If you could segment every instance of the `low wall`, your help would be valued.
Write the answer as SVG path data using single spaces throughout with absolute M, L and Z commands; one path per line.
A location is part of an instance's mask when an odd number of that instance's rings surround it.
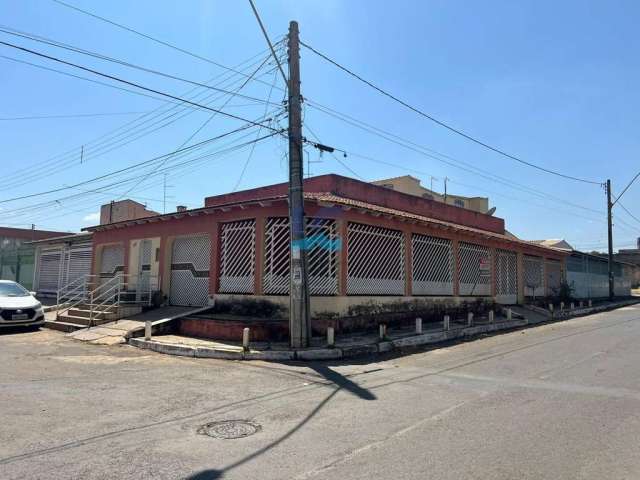
M 310 299 L 310 314 L 315 317 L 323 314 L 330 313 L 339 316 L 343 316 L 348 315 L 350 308 L 365 305 L 389 305 L 400 302 L 420 302 L 426 305 L 436 303 L 445 303 L 451 305 L 459 305 L 465 302 L 474 302 L 480 300 L 490 301 L 493 297 L 487 297 L 477 296 L 472 297 L 460 296 L 444 296 L 440 297 L 436 296 L 374 296 L 312 296 Z M 249 295 L 215 294 L 215 300 L 239 300 L 243 299 L 262 300 L 266 300 L 282 306 L 288 309 L 289 303 L 289 296 L 261 295 Z

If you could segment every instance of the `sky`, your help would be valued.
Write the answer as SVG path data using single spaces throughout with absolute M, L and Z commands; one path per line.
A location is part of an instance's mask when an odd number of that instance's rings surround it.
M 0 1 L 1 29 L 25 32 L 176 77 L 171 78 L 0 32 L 1 40 L 234 115 L 218 114 L 20 50 L 0 44 L 0 159 L 4 181 L 0 188 L 0 225 L 75 231 L 97 223 L 99 205 L 128 196 L 159 212 L 175 210 L 176 206 L 201 207 L 206 196 L 287 181 L 286 139 L 279 135 L 263 138 L 287 124 L 282 108 L 284 82 L 267 52 L 267 46 L 247 0 L 109 1 L 68 0 L 68 3 L 190 52 L 186 54 L 49 0 Z M 470 1 L 295 0 L 255 0 L 270 37 L 277 43 L 286 34 L 290 20 L 298 20 L 302 41 L 426 113 L 490 145 L 541 167 L 597 182 L 611 179 L 615 195 L 638 173 L 640 109 L 640 38 L 637 34 L 640 4 L 633 1 Z M 409 174 L 440 192 L 446 176 L 448 193 L 488 197 L 509 230 L 524 239 L 563 238 L 582 250 L 606 249 L 606 199 L 603 187 L 554 176 L 518 163 L 463 138 L 378 93 L 302 47 L 301 69 L 305 136 L 341 150 L 332 155 L 307 147 L 305 169 L 313 175 L 336 173 L 369 181 Z M 640 234 L 640 180 L 625 193 L 619 205 L 614 206 L 614 247 L 631 248 Z M 15 61 L 18 60 L 105 83 L 100 84 Z M 197 84 L 238 92 L 235 97 Z M 287 57 L 281 42 L 275 47 L 283 62 Z M 249 122 L 270 118 L 263 129 Z M 386 138 L 357 122 L 363 122 L 385 133 Z

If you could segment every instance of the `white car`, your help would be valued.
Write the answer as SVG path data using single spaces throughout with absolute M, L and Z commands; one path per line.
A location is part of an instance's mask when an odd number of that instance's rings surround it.
M 14 281 L 0 280 L 0 327 L 18 326 L 31 327 L 38 327 L 44 324 L 44 312 L 41 304 L 35 297 L 35 292 L 29 292 L 22 286 Z

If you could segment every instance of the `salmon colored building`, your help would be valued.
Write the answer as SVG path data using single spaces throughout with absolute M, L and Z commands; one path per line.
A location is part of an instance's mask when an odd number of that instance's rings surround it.
M 505 304 L 523 303 L 526 297 L 543 296 L 559 286 L 564 274 L 566 252 L 516 239 L 506 233 L 503 219 L 337 175 L 324 175 L 304 180 L 309 281 L 312 313 L 327 312 L 345 313 L 350 306 L 371 302 L 392 302 L 412 298 L 463 300 L 486 298 Z M 153 277 L 170 305 L 206 305 L 215 299 L 241 297 L 264 298 L 288 306 L 289 272 L 289 239 L 287 187 L 285 183 L 205 198 L 204 207 L 87 228 L 93 232 L 93 273 L 105 279 L 121 271 L 136 278 Z

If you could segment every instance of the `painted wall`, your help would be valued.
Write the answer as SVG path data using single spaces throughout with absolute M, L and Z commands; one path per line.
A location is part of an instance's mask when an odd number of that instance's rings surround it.
M 158 249 L 157 271 L 161 279 L 162 290 L 168 297 L 170 290 L 171 245 L 176 236 L 206 234 L 211 237 L 210 293 L 215 296 L 218 292 L 219 262 L 219 228 L 222 223 L 246 219 L 256 219 L 256 265 L 254 295 L 262 295 L 262 282 L 264 251 L 264 224 L 267 217 L 287 216 L 288 208 L 285 201 L 275 201 L 266 206 L 248 206 L 220 209 L 208 214 L 201 212 L 189 212 L 154 218 L 152 222 L 102 230 L 94 232 L 94 273 L 98 264 L 102 246 L 115 243 L 125 245 L 125 264 L 130 274 L 137 271 L 137 245 L 142 238 L 151 238 Z M 335 219 L 342 242 L 338 272 L 339 295 L 334 297 L 317 297 L 312 300 L 313 311 L 325 311 L 331 308 L 344 312 L 351 305 L 369 301 L 369 296 L 346 296 L 346 262 L 348 245 L 345 240 L 348 221 L 379 226 L 404 232 L 405 242 L 410 242 L 411 234 L 418 233 L 452 240 L 455 252 L 460 241 L 481 244 L 490 248 L 495 260 L 495 249 L 507 249 L 517 253 L 519 269 L 517 300 L 521 302 L 525 296 L 522 278 L 522 258 L 523 254 L 543 256 L 549 259 L 563 260 L 566 254 L 530 244 L 512 241 L 508 239 L 491 237 L 483 233 L 464 232 L 409 222 L 393 217 L 375 216 L 367 212 L 333 206 L 325 207 L 310 202 L 305 205 L 306 216 Z M 405 258 L 406 283 L 404 297 L 411 297 L 412 285 L 410 272 L 411 264 L 410 253 Z M 447 298 L 459 301 L 476 297 L 458 297 L 458 274 L 459 262 L 457 257 L 454 262 L 454 295 Z M 495 298 L 495 268 L 492 268 L 491 296 Z M 379 302 L 387 301 L 383 296 L 372 297 Z M 388 301 L 396 301 L 404 296 L 395 296 Z M 411 248 L 405 248 L 405 252 L 410 252 Z
M 327 192 L 348 198 L 441 220 L 503 234 L 505 227 L 503 219 L 465 209 L 391 190 L 383 187 L 337 175 L 324 175 L 303 180 L 305 192 Z M 276 196 L 283 196 L 287 194 L 288 184 L 284 183 L 275 185 L 212 197 L 205 198 L 205 206 L 218 206 L 236 202 L 268 198 Z

